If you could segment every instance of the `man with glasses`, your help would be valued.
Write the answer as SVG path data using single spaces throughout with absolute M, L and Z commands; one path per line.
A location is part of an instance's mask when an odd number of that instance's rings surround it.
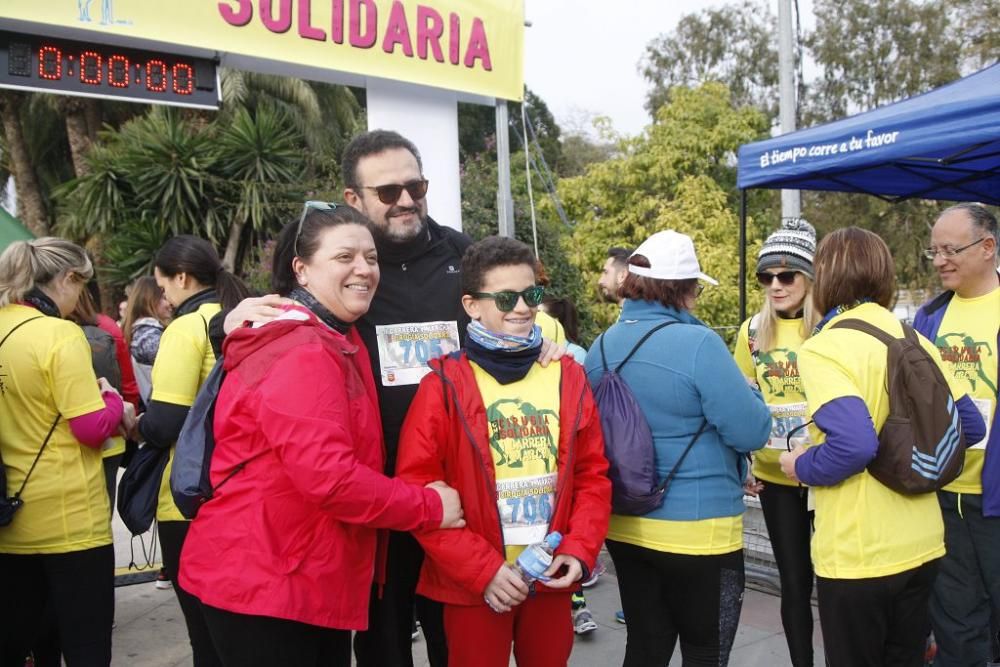
M 461 305 L 461 259 L 471 240 L 466 235 L 435 222 L 428 214 L 427 199 L 428 181 L 424 178 L 419 150 L 413 143 L 394 131 L 376 130 L 357 136 L 345 149 L 342 160 L 345 202 L 365 214 L 374 224 L 381 279 L 369 311 L 356 325 L 369 351 L 377 386 L 387 453 L 386 474 L 394 475 L 400 430 L 421 378 L 428 372 L 427 360 L 462 347 L 469 320 Z M 356 635 L 355 651 L 359 667 L 412 666 L 411 637 L 414 603 L 423 629 L 430 664 L 434 667 L 447 663 L 441 604 L 414 594 L 424 554 L 410 533 L 390 533 L 386 578 L 381 597 L 373 590 L 368 631 Z
M 997 625 L 1000 613 L 1000 430 L 997 426 L 998 378 L 1000 371 L 1000 276 L 997 269 L 998 228 L 996 219 L 983 205 L 963 203 L 944 210 L 933 226 L 926 258 L 931 260 L 946 291 L 921 307 L 913 326 L 937 345 L 947 366 L 965 386 L 987 424 L 987 436 L 977 443 L 968 443 L 963 473 L 938 494 L 945 525 L 946 554 L 942 560 L 931 599 L 931 619 L 938 650 L 935 666 L 983 665 L 998 658 Z

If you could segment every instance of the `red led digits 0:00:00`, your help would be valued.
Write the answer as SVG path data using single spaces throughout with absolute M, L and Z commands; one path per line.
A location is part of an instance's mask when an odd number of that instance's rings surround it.
M 169 87 L 173 93 L 181 95 L 190 95 L 194 92 L 195 84 L 194 68 L 189 64 L 178 62 L 171 67 L 163 60 L 151 59 L 142 67 L 139 63 L 135 63 L 137 74 L 133 81 L 137 86 L 142 84 L 137 73 L 144 69 L 145 89 L 151 92 L 167 92 Z M 104 82 L 105 76 L 109 85 L 116 88 L 127 88 L 130 84 L 130 62 L 128 57 L 122 54 L 112 54 L 105 60 L 97 51 L 85 50 L 80 53 L 79 82 L 89 85 L 100 86 Z M 63 76 L 63 50 L 51 45 L 41 45 L 38 50 L 38 76 L 46 80 L 61 80 Z

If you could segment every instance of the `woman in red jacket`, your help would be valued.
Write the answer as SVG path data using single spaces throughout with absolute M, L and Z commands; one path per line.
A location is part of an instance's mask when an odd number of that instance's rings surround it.
M 450 664 L 458 666 L 507 667 L 512 647 L 521 667 L 565 667 L 572 648 L 571 593 L 593 568 L 608 526 L 611 494 L 599 417 L 582 367 L 569 356 L 544 368 L 537 363 L 542 337 L 534 319 L 545 289 L 536 284 L 535 258 L 525 243 L 493 236 L 469 247 L 462 261 L 463 306 L 472 319 L 465 350 L 430 362 L 433 372 L 423 378 L 403 427 L 396 473 L 402 479 L 422 485 L 440 478 L 459 491 L 468 526 L 460 531 L 422 530 L 414 532 L 426 552 L 417 592 L 443 603 Z M 539 542 L 552 530 L 564 536 L 546 576 L 553 577 L 533 595 L 512 565 L 526 546 Z
M 350 631 L 367 628 L 370 584 L 376 575 L 377 528 L 405 530 L 464 526 L 456 492 L 440 484 L 417 486 L 382 475 L 384 453 L 375 387 L 364 346 L 352 323 L 367 311 L 379 279 L 376 251 L 367 218 L 348 207 L 309 202 L 298 223 L 290 223 L 281 231 L 274 259 L 272 281 L 277 292 L 294 300 L 283 316 L 259 328 L 239 328 L 225 340 L 224 355 L 227 374 L 217 400 L 214 425 L 216 442 L 210 477 L 218 492 L 199 511 L 185 542 L 180 573 L 181 585 L 200 600 L 214 645 L 225 666 L 243 667 L 287 665 L 350 665 Z

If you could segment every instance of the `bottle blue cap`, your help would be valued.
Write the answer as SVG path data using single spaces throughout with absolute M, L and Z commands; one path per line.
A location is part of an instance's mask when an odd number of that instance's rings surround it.
M 562 538 L 561 533 L 557 531 L 553 531 L 545 537 L 545 541 L 548 546 L 554 550 L 561 544 Z

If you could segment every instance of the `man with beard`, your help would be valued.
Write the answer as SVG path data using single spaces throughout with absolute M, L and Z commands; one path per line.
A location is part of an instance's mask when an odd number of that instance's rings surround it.
M 409 140 L 394 131 L 376 130 L 359 135 L 345 148 L 341 166 L 345 185 L 344 200 L 372 220 L 381 278 L 368 312 L 355 323 L 369 353 L 377 386 L 386 450 L 386 474 L 394 475 L 401 426 L 421 378 L 429 371 L 427 360 L 455 351 L 463 345 L 469 320 L 461 305 L 461 258 L 472 241 L 466 235 L 433 221 L 428 215 L 426 196 L 429 182 L 424 178 L 419 150 Z M 410 533 L 391 532 L 389 540 L 384 587 L 373 586 L 369 612 L 369 629 L 355 636 L 354 646 L 358 667 L 413 667 L 411 642 L 414 606 L 424 632 L 431 667 L 443 667 L 448 663 L 441 604 L 414 594 L 424 554 Z M 247 322 L 267 322 L 281 314 L 282 298 L 272 295 L 246 300 L 224 318 L 226 333 Z M 566 348 L 545 341 L 539 362 L 542 366 L 561 357 Z M 214 339 L 225 335 L 212 326 Z M 315 202 L 307 205 L 320 207 L 333 205 Z
M 618 295 L 618 290 L 628 273 L 628 259 L 631 254 L 630 250 L 620 247 L 611 247 L 608 251 L 608 257 L 602 269 L 601 275 L 598 281 L 598 291 L 605 302 L 621 304 L 622 299 Z
M 345 149 L 342 161 L 345 202 L 365 214 L 374 224 L 381 279 L 369 311 L 357 324 L 370 356 L 377 383 L 387 454 L 386 474 L 394 475 L 400 430 L 421 378 L 428 372 L 426 360 L 456 350 L 464 341 L 468 318 L 461 306 L 460 261 L 471 241 L 466 235 L 437 223 L 428 216 L 426 196 L 428 181 L 424 178 L 419 151 L 410 141 L 393 131 L 375 130 L 356 137 Z M 424 554 L 410 533 L 391 532 L 385 582 L 381 597 L 373 590 L 368 629 L 355 637 L 355 651 L 359 667 L 412 665 L 411 636 L 414 602 L 423 631 L 431 666 L 446 665 L 447 657 L 441 604 L 414 594 Z

